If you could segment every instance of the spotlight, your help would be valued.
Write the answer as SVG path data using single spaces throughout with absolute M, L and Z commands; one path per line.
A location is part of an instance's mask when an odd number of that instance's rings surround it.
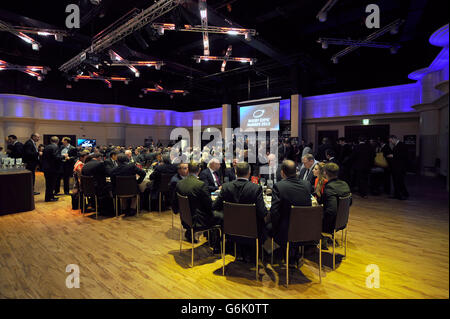
M 320 14 L 319 12 L 318 18 L 320 22 L 325 22 L 327 19 L 327 13 L 325 12 L 321 12 Z
M 200 58 L 196 58 L 196 63 L 200 63 L 201 61 L 201 59 Z
M 38 76 L 37 79 L 38 81 L 42 81 L 43 80 L 42 76 Z
M 125 83 L 123 84 L 128 85 L 129 82 L 127 80 L 123 82 Z
M 157 29 L 157 33 L 160 35 L 164 35 L 164 28 L 161 26 L 160 25 Z
M 333 57 L 332 60 L 332 61 L 334 64 L 338 64 L 338 58 L 337 57 Z
M 141 94 L 138 95 L 139 98 L 143 98 L 143 95 Z
M 327 49 L 328 47 L 328 43 L 326 41 L 322 41 L 322 47 L 323 49 Z
M 37 43 L 33 42 L 32 45 L 32 49 L 36 51 L 40 50 L 39 49 L 39 45 Z
M 139 77 L 140 75 L 140 73 L 139 72 L 135 72 L 135 77 Z
M 160 70 L 161 69 L 161 65 L 160 64 L 156 64 L 155 67 L 156 70 Z
M 251 41 L 252 39 L 252 37 L 250 33 L 245 33 L 245 40 L 247 41 Z

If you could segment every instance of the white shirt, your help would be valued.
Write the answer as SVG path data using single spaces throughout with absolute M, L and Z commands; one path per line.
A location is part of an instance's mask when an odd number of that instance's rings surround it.
M 216 180 L 216 175 L 214 174 L 215 170 L 214 172 L 211 168 L 208 168 L 211 173 L 212 177 L 213 177 L 214 183 L 216 187 L 220 187 L 219 186 Z

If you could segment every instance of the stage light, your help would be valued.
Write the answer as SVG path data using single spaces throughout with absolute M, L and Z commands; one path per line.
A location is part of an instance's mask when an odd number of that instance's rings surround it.
M 38 81 L 42 81 L 44 79 L 40 76 L 38 76 L 37 79 Z
M 160 26 L 157 28 L 157 33 L 160 35 L 164 35 L 164 27 Z
M 54 35 L 52 33 L 44 32 L 39 31 L 39 32 L 36 33 L 41 36 L 45 36 Z
M 325 12 L 321 12 L 320 14 L 319 12 L 318 18 L 320 22 L 325 22 L 327 19 L 327 13 Z
M 203 19 L 207 18 L 207 13 L 206 9 L 202 9 L 201 11 L 200 9 L 200 13 L 201 19 Z
M 196 59 L 196 63 L 201 63 L 201 58 L 199 57 L 197 58 Z
M 39 45 L 37 43 L 33 43 L 32 45 L 32 49 L 36 51 L 40 50 L 39 49 Z
M 252 39 L 252 37 L 250 33 L 245 33 L 245 40 L 247 41 L 251 41 Z
M 66 84 L 66 88 L 69 89 L 73 88 L 72 87 L 71 84 Z
M 338 59 L 339 58 L 335 57 L 333 59 L 332 57 L 332 61 L 334 64 L 338 64 Z
M 322 47 L 323 49 L 327 49 L 328 47 L 328 43 L 326 41 L 322 41 Z
M 161 68 L 161 64 L 156 64 L 155 67 L 156 70 L 160 70 Z
M 240 33 L 238 31 L 230 30 L 232 31 L 227 31 L 227 34 L 232 35 L 237 35 Z
M 54 37 L 55 35 L 55 40 L 59 42 L 63 42 L 63 35 L 59 34 L 55 34 Z

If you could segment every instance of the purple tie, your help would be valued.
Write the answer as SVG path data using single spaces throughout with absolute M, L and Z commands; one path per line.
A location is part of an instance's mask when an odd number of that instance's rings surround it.
M 218 175 L 216 171 L 214 171 L 214 174 L 213 172 L 217 185 L 220 186 L 221 185 L 220 182 Z

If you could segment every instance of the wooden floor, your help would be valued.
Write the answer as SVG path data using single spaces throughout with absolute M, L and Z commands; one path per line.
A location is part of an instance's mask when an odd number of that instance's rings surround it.
M 318 269 L 315 261 L 307 259 L 300 269 L 291 269 L 289 289 L 285 287 L 285 269 L 280 265 L 260 267 L 261 281 L 255 281 L 254 265 L 234 261 L 234 256 L 227 255 L 227 276 L 222 276 L 220 255 L 212 255 L 205 244 L 195 250 L 196 258 L 195 267 L 190 269 L 190 251 L 186 242 L 180 256 L 178 224 L 172 229 L 170 213 L 145 212 L 140 217 L 95 219 L 81 216 L 78 211 L 71 211 L 69 196 L 55 203 L 43 203 L 43 176 L 38 176 L 37 187 L 42 194 L 36 197 L 36 211 L 0 216 L 0 298 L 273 298 L 449 298 L 449 221 L 448 198 L 444 183 L 434 180 L 409 177 L 409 186 L 412 200 L 400 201 L 384 197 L 356 198 L 350 212 L 347 259 L 339 262 L 336 271 L 331 271 L 332 260 L 329 251 L 323 254 L 324 269 L 322 283 L 318 284 Z M 80 267 L 81 288 L 66 289 L 67 264 L 76 264 Z M 380 288 L 366 288 L 366 266 L 375 263 L 380 269 Z

